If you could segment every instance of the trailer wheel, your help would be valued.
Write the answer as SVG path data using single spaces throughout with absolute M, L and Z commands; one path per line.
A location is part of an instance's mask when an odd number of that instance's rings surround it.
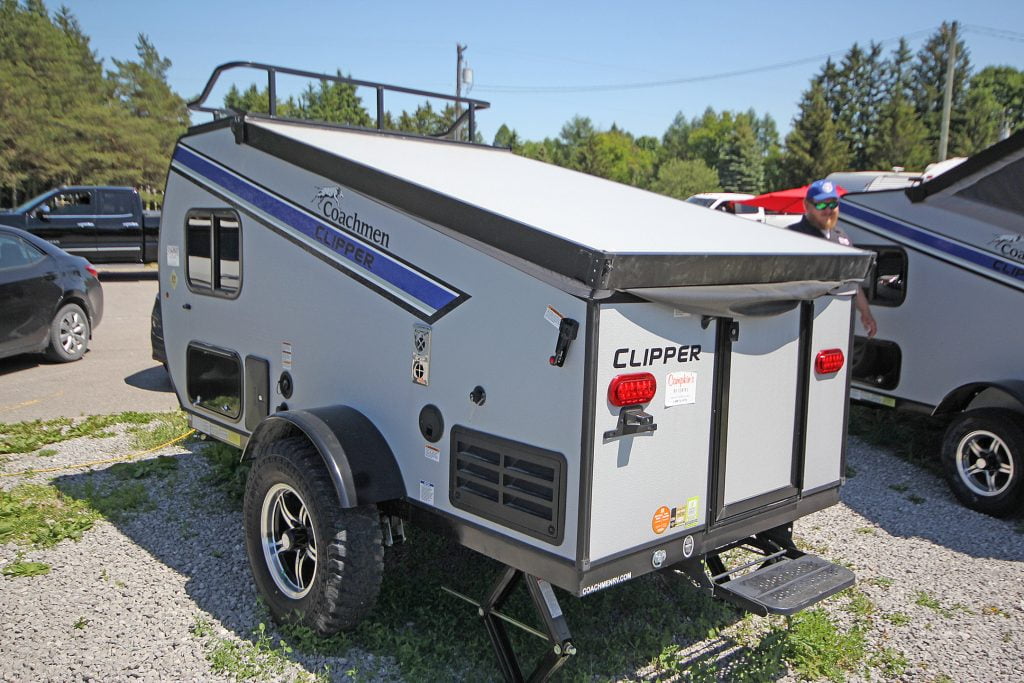
M 383 545 L 378 511 L 374 505 L 346 509 L 340 506 L 336 492 L 314 447 L 302 438 L 281 439 L 271 446 L 268 453 L 255 461 L 248 478 L 243 511 L 248 556 L 256 585 L 275 620 L 306 626 L 325 636 L 354 627 L 373 608 L 380 589 L 383 570 Z
M 942 463 L 949 483 L 956 497 L 966 506 L 991 515 L 1001 516 L 1016 513 L 1024 499 L 1024 429 L 1021 416 L 1014 411 L 1002 409 L 980 409 L 962 413 L 952 422 L 945 433 L 942 449 Z
M 79 360 L 86 352 L 90 336 L 90 324 L 87 316 L 81 307 L 73 303 L 68 303 L 60 308 L 51 322 L 49 345 L 46 350 L 46 356 L 51 360 L 59 362 L 69 362 Z

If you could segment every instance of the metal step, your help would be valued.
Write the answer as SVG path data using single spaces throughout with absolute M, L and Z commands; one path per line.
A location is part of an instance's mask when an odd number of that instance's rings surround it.
M 841 591 L 855 583 L 855 574 L 850 570 L 813 555 L 803 555 L 795 559 L 781 558 L 778 562 L 714 586 L 716 596 L 734 603 L 747 610 L 761 615 L 776 614 L 790 615 Z

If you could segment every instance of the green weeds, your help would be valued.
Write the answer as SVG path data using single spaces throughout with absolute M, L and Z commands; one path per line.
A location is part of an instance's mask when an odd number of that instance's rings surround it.
M 937 474 L 942 474 L 938 456 L 941 449 L 941 441 L 946 425 L 945 419 L 928 415 L 857 404 L 850 405 L 849 433 L 877 446 L 885 448 L 900 457 L 929 469 Z
M 22 484 L 8 491 L 0 490 L 0 543 L 13 542 L 23 547 L 48 548 L 65 539 L 79 540 L 84 532 L 90 529 L 99 517 L 96 511 L 86 503 L 64 494 L 52 486 L 32 484 Z
M 47 564 L 42 562 L 28 561 L 23 561 L 23 555 L 18 554 L 16 560 L 5 566 L 0 571 L 0 575 L 11 578 L 28 577 L 48 574 L 52 568 Z
M 113 435 L 112 429 L 119 425 L 130 425 L 129 431 L 134 437 L 134 447 L 144 450 L 169 441 L 187 431 L 186 416 L 180 411 L 172 413 L 151 413 L 131 411 L 113 415 L 91 416 L 80 419 L 62 418 L 11 423 L 0 423 L 0 454 L 29 453 L 40 450 L 40 457 L 56 454 L 54 449 L 39 450 L 49 445 L 77 438 L 105 438 Z
M 244 494 L 250 463 L 241 461 L 241 451 L 236 448 L 222 442 L 214 441 L 204 445 L 201 451 L 202 456 L 206 459 L 210 467 L 210 473 L 204 478 L 205 482 L 221 490 L 233 504 L 240 507 Z

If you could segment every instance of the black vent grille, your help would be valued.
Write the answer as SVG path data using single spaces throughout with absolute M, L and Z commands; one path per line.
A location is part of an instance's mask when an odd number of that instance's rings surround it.
M 556 544 L 561 544 L 564 530 L 566 460 L 561 454 L 457 426 L 452 429 L 451 440 L 450 500 L 453 506 L 537 538 Z

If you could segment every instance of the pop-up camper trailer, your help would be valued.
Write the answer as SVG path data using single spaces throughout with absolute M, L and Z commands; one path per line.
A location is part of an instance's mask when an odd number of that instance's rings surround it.
M 516 582 L 525 581 L 550 644 L 535 674 L 544 679 L 575 652 L 552 586 L 581 597 L 660 569 L 689 578 L 709 593 L 760 613 L 793 613 L 852 584 L 853 573 L 795 548 L 792 521 L 838 502 L 843 479 L 852 316 L 850 284 L 867 277 L 873 255 L 793 233 L 782 233 L 672 199 L 475 144 L 234 113 L 188 131 L 174 150 L 164 205 L 159 276 L 167 362 L 182 406 L 197 430 L 237 446 L 253 461 L 244 507 L 247 546 L 255 581 L 272 614 L 327 633 L 354 625 L 371 610 L 381 581 L 383 546 L 402 537 L 409 521 L 437 528 L 508 567 L 478 607 L 508 679 L 522 676 L 498 611 Z M 757 553 L 747 568 L 724 566 L 722 553 L 741 546 Z
M 840 221 L 856 245 L 877 251 L 877 270 L 871 279 L 869 298 L 880 330 L 876 339 L 856 338 L 852 398 L 885 406 L 911 409 L 953 417 L 943 441 L 941 458 L 952 490 L 968 507 L 994 514 L 1013 513 L 1024 503 L 1024 368 L 1019 345 L 1024 337 L 1024 132 L 1020 132 L 930 180 L 905 190 L 878 191 L 844 196 Z

